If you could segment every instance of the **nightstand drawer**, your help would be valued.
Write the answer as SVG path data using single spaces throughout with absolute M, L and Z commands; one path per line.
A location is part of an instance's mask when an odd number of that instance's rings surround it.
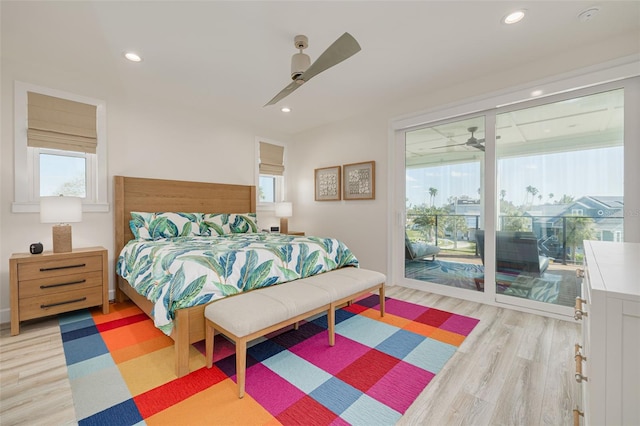
M 39 262 L 22 263 L 18 265 L 18 279 L 19 281 L 61 276 L 65 275 L 85 273 L 92 271 L 102 271 L 102 256 L 83 256 L 63 259 L 55 259 Z
M 23 280 L 19 281 L 19 292 L 20 298 L 43 296 L 50 294 L 99 286 L 102 286 L 102 271 L 96 271 L 77 274 L 50 277 L 31 280 Z
M 66 312 L 72 310 L 85 308 L 103 304 L 102 291 L 101 287 L 93 287 L 88 289 L 78 289 L 45 296 L 25 298 L 19 301 L 20 317 L 20 321 Z

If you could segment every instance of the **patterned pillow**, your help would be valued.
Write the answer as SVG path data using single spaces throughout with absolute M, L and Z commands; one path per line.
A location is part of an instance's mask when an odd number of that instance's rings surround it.
M 131 212 L 132 218 L 130 222 L 130 227 L 135 238 L 145 240 L 156 240 L 162 238 L 168 238 L 182 236 L 196 236 L 200 235 L 203 218 L 203 213 L 163 212 L 150 213 L 148 212 Z
M 258 232 L 257 218 L 256 213 L 235 214 L 217 213 L 210 214 L 204 214 L 201 230 L 201 235 L 221 235 L 235 233 L 253 233 Z
M 229 225 L 231 233 L 254 233 L 258 232 L 257 216 L 256 213 L 247 213 L 243 214 L 229 214 Z

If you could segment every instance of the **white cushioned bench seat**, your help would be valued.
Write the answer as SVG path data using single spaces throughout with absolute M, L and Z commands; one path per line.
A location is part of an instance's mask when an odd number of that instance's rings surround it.
M 264 328 L 280 323 L 296 316 L 324 306 L 328 311 L 331 301 L 329 292 L 318 287 L 299 282 L 293 281 L 228 297 L 208 305 L 205 309 L 205 317 L 237 337 L 244 337 Z M 241 297 L 243 300 L 235 300 Z
M 353 298 L 354 294 L 367 291 L 376 285 L 386 281 L 386 276 L 379 272 L 364 269 L 360 268 L 346 267 L 310 277 L 304 279 L 305 283 L 322 289 L 331 293 L 332 302 L 339 303 L 346 298 Z
M 236 372 L 239 398 L 244 396 L 246 365 L 246 350 L 247 342 L 307 318 L 325 311 L 327 312 L 329 345 L 333 347 L 335 340 L 335 310 L 337 306 L 366 293 L 378 290 L 380 301 L 380 314 L 384 316 L 384 285 L 386 278 L 385 274 L 360 268 L 347 267 L 306 278 L 254 290 L 218 300 L 205 307 L 206 337 L 206 353 L 207 367 L 211 369 L 213 362 L 214 334 L 217 330 L 234 341 L 236 346 Z

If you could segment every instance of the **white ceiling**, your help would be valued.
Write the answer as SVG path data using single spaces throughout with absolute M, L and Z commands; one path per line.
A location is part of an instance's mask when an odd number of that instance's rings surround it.
M 640 2 L 588 1 L 476 1 L 379 1 L 213 2 L 159 1 L 47 2 L 2 2 L 2 61 L 32 64 L 66 74 L 88 76 L 109 91 L 125 93 L 129 97 L 144 96 L 179 105 L 193 105 L 211 112 L 212 116 L 225 117 L 285 133 L 295 133 L 377 108 L 398 104 L 407 99 L 427 96 L 435 91 L 567 53 L 610 40 L 638 40 L 621 54 L 640 53 Z M 309 36 L 309 47 L 305 52 L 314 60 L 346 30 L 360 42 L 363 50 L 351 58 L 319 75 L 275 106 L 262 106 L 289 83 L 290 59 L 295 52 L 292 39 L 297 33 Z M 500 18 L 512 10 L 523 7 L 529 10 L 525 19 L 517 25 L 507 26 L 500 23 Z M 589 22 L 580 22 L 577 14 L 596 5 L 601 11 Z M 122 53 L 133 49 L 145 59 L 137 64 L 123 60 Z M 279 111 L 285 104 L 293 109 L 287 116 Z

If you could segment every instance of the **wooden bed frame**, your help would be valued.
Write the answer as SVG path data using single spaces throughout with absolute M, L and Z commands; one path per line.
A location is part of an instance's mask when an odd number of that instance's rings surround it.
M 129 226 L 132 211 L 153 212 L 191 212 L 214 213 L 247 213 L 256 211 L 256 190 L 254 185 L 239 185 L 195 182 L 116 176 L 114 180 L 115 204 L 115 254 L 116 258 L 128 241 L 134 238 Z M 177 377 L 181 377 L 189 373 L 189 345 L 205 339 L 205 324 L 204 311 L 205 305 L 176 310 L 174 328 L 170 337 L 174 340 L 175 354 L 175 369 Z M 128 297 L 150 317 L 153 307 L 151 302 L 139 294 L 123 278 L 116 274 L 117 279 L 116 292 L 116 301 L 121 302 Z

